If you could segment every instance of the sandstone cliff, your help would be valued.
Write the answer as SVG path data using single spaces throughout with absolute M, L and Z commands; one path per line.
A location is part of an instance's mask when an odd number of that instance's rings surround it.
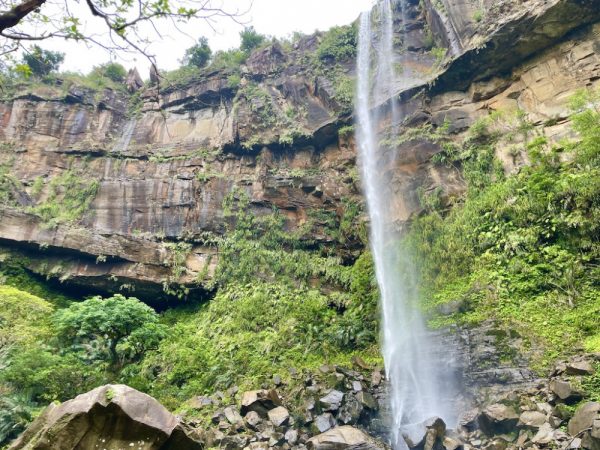
M 277 42 L 253 54 L 242 69 L 240 81 L 232 82 L 228 70 L 207 70 L 184 83 L 146 90 L 137 110 L 123 94 L 109 90 L 98 92 L 75 86 L 24 87 L 22 91 L 0 103 L 0 163 L 6 175 L 0 225 L 0 243 L 18 253 L 29 269 L 94 292 L 115 292 L 126 288 L 149 300 L 171 297 L 163 289 L 164 284 L 190 287 L 189 295 L 204 295 L 218 261 L 218 247 L 213 244 L 228 228 L 223 206 L 225 198 L 238 188 L 249 196 L 252 214 L 265 214 L 276 208 L 284 213 L 290 230 L 309 224 L 311 240 L 334 248 L 347 257 L 363 245 L 355 235 L 342 246 L 328 232 L 328 218 L 339 223 L 349 202 L 361 204 L 357 177 L 355 143 L 347 127 L 353 120 L 350 102 L 354 65 L 352 58 L 317 61 L 312 57 L 323 38 L 318 33 L 285 48 Z M 471 4 L 446 0 L 442 2 L 407 2 L 397 20 L 398 46 L 405 46 L 401 61 L 404 83 L 397 91 L 406 101 L 401 127 L 418 128 L 424 124 L 447 125 L 456 139 L 478 118 L 492 111 L 523 110 L 543 134 L 557 140 L 567 132 L 566 99 L 577 89 L 598 84 L 600 76 L 599 36 L 600 2 L 561 0 Z M 397 195 L 392 207 L 400 225 L 421 209 L 417 193 L 441 188 L 447 200 L 464 189 L 460 173 L 429 163 L 442 148 L 426 136 L 417 136 L 392 147 L 381 171 Z M 507 171 L 522 163 L 524 157 L 508 142 L 501 158 Z M 64 218 L 59 207 L 69 193 L 74 194 L 78 213 Z M 431 50 L 432 41 L 449 48 L 445 57 Z

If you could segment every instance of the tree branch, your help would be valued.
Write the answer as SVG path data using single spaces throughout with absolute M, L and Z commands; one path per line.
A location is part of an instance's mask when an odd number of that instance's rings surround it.
M 45 0 L 27 0 L 17 5 L 8 11 L 0 13 L 0 32 L 8 28 L 14 27 L 16 25 L 26 16 L 37 9 L 47 1 Z

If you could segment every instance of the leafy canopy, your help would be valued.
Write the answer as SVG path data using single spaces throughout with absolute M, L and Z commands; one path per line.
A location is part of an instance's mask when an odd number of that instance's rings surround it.
M 251 27 L 247 27 L 242 31 L 240 33 L 241 42 L 240 49 L 247 54 L 248 54 L 253 50 L 261 45 L 266 39 L 265 35 L 260 34 L 255 30 L 253 26 L 249 26 Z
M 43 77 L 58 69 L 60 65 L 64 60 L 64 53 L 56 52 L 42 49 L 39 45 L 33 45 L 29 50 L 23 54 L 23 64 L 28 67 L 32 75 L 39 77 Z
M 80 303 L 74 303 L 66 309 L 57 311 L 54 320 L 58 335 L 61 339 L 74 345 L 95 343 L 100 348 L 99 352 L 101 356 L 108 359 L 113 366 L 117 365 L 119 361 L 131 361 L 138 357 L 145 351 L 156 346 L 165 335 L 165 330 L 159 324 L 158 314 L 151 308 L 134 297 L 127 298 L 117 293 L 112 297 L 105 299 L 97 296 Z
M 212 55 L 212 51 L 208 43 L 208 39 L 205 37 L 201 37 L 197 44 L 187 49 L 183 59 L 183 63 L 188 66 L 193 66 L 198 68 L 202 68 L 206 66 L 210 60 Z

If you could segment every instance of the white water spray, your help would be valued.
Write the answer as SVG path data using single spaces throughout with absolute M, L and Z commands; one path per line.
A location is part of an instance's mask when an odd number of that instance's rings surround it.
M 387 152 L 379 145 L 380 135 L 379 131 L 384 120 L 383 107 L 374 107 L 389 98 L 386 118 L 393 125 L 399 123 L 399 106 L 393 98 L 396 90 L 395 61 L 393 46 L 393 0 L 381 0 L 376 6 L 376 15 L 366 12 L 361 14 L 357 69 L 358 80 L 357 95 L 357 135 L 360 161 L 371 226 L 371 244 L 381 296 L 383 347 L 383 353 L 387 377 L 391 385 L 391 406 L 393 417 L 391 437 L 394 448 L 407 447 L 401 435 L 403 426 L 420 422 L 434 416 L 442 417 L 450 427 L 454 425 L 455 419 L 450 400 L 453 396 L 451 384 L 442 373 L 445 368 L 439 361 L 433 361 L 435 349 L 417 306 L 415 291 L 415 278 L 410 257 L 399 248 L 398 232 L 394 230 L 393 217 L 393 172 L 394 152 Z M 373 26 L 371 22 L 375 16 L 378 23 Z M 393 128 L 390 134 L 395 135 Z
M 126 152 L 128 148 L 132 138 L 135 127 L 137 123 L 136 119 L 130 119 L 126 124 L 120 137 L 113 147 L 111 151 L 114 153 L 122 153 Z

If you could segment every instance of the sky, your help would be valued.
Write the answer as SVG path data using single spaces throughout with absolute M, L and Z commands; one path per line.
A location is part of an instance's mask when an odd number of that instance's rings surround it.
M 297 31 L 309 34 L 317 30 L 326 30 L 336 25 L 342 25 L 350 23 L 357 18 L 361 11 L 369 9 L 374 0 L 225 0 L 226 7 L 248 12 L 240 19 L 245 23 L 239 24 L 227 18 L 222 18 L 214 25 L 215 31 L 206 23 L 189 24 L 183 27 L 184 33 L 179 33 L 174 30 L 161 29 L 161 34 L 166 35 L 164 40 L 152 43 L 151 52 L 156 55 L 159 68 L 163 70 L 171 70 L 181 66 L 180 62 L 186 49 L 193 45 L 200 36 L 206 36 L 213 51 L 239 47 L 239 32 L 246 26 L 252 25 L 259 33 L 276 37 L 286 37 Z M 44 48 L 64 52 L 66 57 L 61 69 L 71 71 L 86 73 L 94 66 L 110 60 L 110 55 L 105 51 L 97 47 L 88 48 L 83 43 L 67 42 L 60 40 L 44 41 Z M 128 68 L 137 67 L 144 79 L 148 76 L 149 62 L 141 55 L 122 55 L 116 59 Z M 92 19 L 84 24 L 87 32 L 101 32 L 101 25 Z

